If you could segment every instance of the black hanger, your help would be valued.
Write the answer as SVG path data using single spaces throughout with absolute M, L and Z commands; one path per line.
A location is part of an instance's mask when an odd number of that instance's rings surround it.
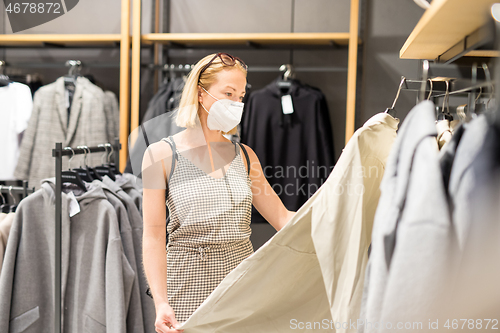
M 114 146 L 106 142 L 105 147 L 109 147 L 111 150 L 111 151 L 107 156 L 107 164 L 104 164 L 104 166 L 109 166 L 114 175 L 120 175 L 122 174 L 118 169 L 115 164 L 116 163 L 109 162 L 110 158 L 111 155 L 114 154 Z
M 2 205 L 0 205 L 0 210 L 2 213 L 6 213 L 6 214 L 10 212 L 10 204 L 9 206 L 8 202 L 1 192 L 3 190 L 1 189 L 5 187 L 6 186 L 0 185 L 0 195 L 2 199 Z
M 91 174 L 89 169 L 87 167 L 83 167 L 80 164 L 80 167 L 76 168 L 74 168 L 71 170 L 77 172 L 82 180 L 88 182 L 92 182 L 94 179 Z M 84 146 L 77 146 L 77 148 L 85 150 L 84 151 L 84 165 L 86 166 L 87 150 L 88 147 Z
M 103 162 L 101 166 L 96 166 L 95 168 L 96 174 L 97 172 L 100 176 L 104 176 L 106 175 L 115 182 L 116 178 L 116 177 L 112 167 L 108 164 L 104 163 L 103 159 L 108 156 L 107 152 L 108 152 L 107 148 L 108 146 L 112 148 L 112 147 L 109 143 L 107 144 L 102 144 L 97 146 L 99 147 L 103 147 L 105 148 L 105 152 L 101 158 L 101 162 Z
M 87 161 L 87 156 L 86 153 L 84 159 L 85 169 L 92 179 L 93 180 L 97 180 L 102 181 L 102 177 L 96 172 L 95 168 L 89 167 L 86 161 Z M 91 153 L 90 149 L 86 146 L 82 146 L 85 151 L 88 150 L 89 154 Z
M 449 80 L 446 80 L 446 88 L 445 95 L 443 99 L 443 105 L 441 111 L 438 115 L 437 120 L 439 121 L 444 120 L 453 121 L 454 119 L 452 114 L 450 113 L 449 108 Z M 446 105 L 446 110 L 445 107 L 445 103 Z
M 88 190 L 87 189 L 84 182 L 77 171 L 71 170 L 70 163 L 74 156 L 74 152 L 72 148 L 70 147 L 66 147 L 63 149 L 67 150 L 71 150 L 73 153 L 72 157 L 69 159 L 68 163 L 68 167 L 70 170 L 64 171 L 63 170 L 61 175 L 62 183 L 71 183 L 76 185 L 81 189 L 86 192 Z

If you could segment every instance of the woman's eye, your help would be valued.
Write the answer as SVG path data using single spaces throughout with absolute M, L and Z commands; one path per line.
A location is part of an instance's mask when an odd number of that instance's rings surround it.
M 232 95 L 232 93 L 228 92 L 225 94 L 229 97 L 233 96 Z

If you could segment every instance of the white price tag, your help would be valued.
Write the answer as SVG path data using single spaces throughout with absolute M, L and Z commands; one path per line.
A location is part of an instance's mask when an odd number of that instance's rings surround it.
M 283 95 L 281 99 L 282 106 L 282 110 L 284 114 L 290 114 L 294 112 L 292 100 L 291 95 Z
M 68 195 L 69 199 L 70 197 L 69 208 L 69 216 L 72 217 L 79 213 L 80 211 L 80 207 L 78 202 L 73 192 L 69 192 Z

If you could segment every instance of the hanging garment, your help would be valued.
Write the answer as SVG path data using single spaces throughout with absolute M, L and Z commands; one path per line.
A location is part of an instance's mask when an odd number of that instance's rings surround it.
M 297 329 L 303 332 L 328 331 L 355 332 L 358 316 L 371 230 L 379 195 L 379 185 L 383 175 L 386 160 L 396 135 L 398 120 L 384 113 L 374 116 L 355 132 L 327 180 L 313 196 L 300 208 L 292 219 L 266 243 L 229 273 L 215 290 L 181 327 L 190 333 L 229 332 L 290 332 Z
M 102 188 L 95 183 L 89 183 L 86 192 L 80 195 L 76 187 L 67 187 L 66 190 L 72 189 L 74 196 L 62 192 L 62 226 L 61 291 L 62 327 L 64 332 L 112 332 L 121 333 L 126 332 L 126 319 L 131 291 L 135 275 L 123 252 L 116 212 L 107 200 Z M 17 209 L 8 240 L 2 272 L 0 276 L 0 326 L 3 332 L 50 333 L 54 332 L 54 270 L 55 242 L 54 236 L 55 188 L 54 178 L 42 182 L 41 189 L 21 201 Z
M 182 76 L 169 81 L 159 87 L 157 93 L 153 97 L 148 104 L 148 108 L 144 116 L 142 121 L 143 123 L 163 114 L 171 111 L 178 107 L 183 89 L 185 84 L 185 80 Z
M 128 218 L 132 228 L 132 235 L 136 261 L 136 265 L 139 271 L 138 277 L 144 326 L 144 332 L 154 332 L 154 326 L 156 315 L 154 303 L 152 299 L 148 296 L 146 292 L 148 289 L 146 278 L 143 272 L 142 248 L 143 226 L 142 216 L 133 200 L 123 189 L 107 176 L 103 176 L 102 181 L 122 202 L 127 210 Z
M 4 255 L 11 227 L 13 221 L 15 216 L 15 213 L 3 214 L 5 213 L 0 213 L 0 276 L 1 274 L 2 267 Z
M 472 167 L 473 164 L 483 146 L 488 130 L 488 124 L 486 116 L 483 114 L 474 119 L 469 123 L 465 124 L 465 131 L 457 147 L 452 169 L 451 171 L 448 191 L 449 193 L 453 224 L 460 249 L 463 250 L 464 243 L 474 218 L 471 214 L 471 204 L 470 197 L 471 193 L 476 186 L 476 176 Z
M 398 322 L 422 322 L 428 326 L 428 319 L 433 317 L 433 310 L 439 309 L 439 300 L 446 295 L 446 285 L 449 281 L 447 273 L 452 274 L 453 264 L 452 257 L 454 241 L 448 204 L 438 157 L 439 151 L 436 138 L 437 132 L 435 124 L 434 104 L 429 101 L 423 101 L 413 108 L 406 117 L 388 159 L 387 166 L 381 185 L 381 196 L 376 212 L 372 235 L 371 253 L 366 271 L 365 283 L 358 332 L 384 332 L 390 328 L 394 329 Z
M 95 146 L 108 142 L 107 127 L 107 118 L 104 106 L 104 92 L 99 88 L 91 83 L 85 77 L 78 77 L 76 81 L 76 89 L 72 104 L 68 125 L 68 116 L 66 107 L 64 79 L 62 76 L 54 82 L 39 89 L 36 93 L 34 99 L 33 112 L 31 116 L 21 144 L 20 154 L 14 175 L 16 179 L 27 179 L 30 187 L 39 188 L 41 179 L 54 176 L 54 159 L 51 154 L 56 142 L 62 142 L 63 147 L 75 147 L 80 145 Z M 92 166 L 101 164 L 101 154 L 89 154 L 87 164 Z M 67 166 L 68 156 L 63 156 L 63 163 Z
M 245 107 L 241 123 L 241 142 L 246 144 L 252 148 L 258 156 L 267 180 L 288 210 L 295 211 L 305 203 L 327 178 L 335 164 L 333 144 L 333 137 L 328 109 L 325 97 L 319 90 L 293 80 L 289 91 L 285 93 L 277 86 L 278 78 L 264 88 L 251 94 Z M 290 96 L 293 106 L 293 113 L 284 114 L 282 104 L 288 104 L 282 100 Z M 252 222 L 267 222 L 253 207 Z
M 440 151 L 439 156 L 439 160 L 443 177 L 444 188 L 448 190 L 450 180 L 451 172 L 453 169 L 453 165 L 455 158 L 457 148 L 463 135 L 465 129 L 465 125 L 458 125 L 454 130 L 453 135 L 450 141 Z M 450 205 L 451 208 L 451 202 Z
M 435 329 L 431 331 L 440 332 L 450 331 L 446 324 L 453 325 L 453 318 L 471 318 L 461 319 L 456 331 L 468 331 L 494 327 L 500 311 L 500 287 L 498 283 L 500 279 L 500 241 L 499 207 L 500 197 L 500 154 L 500 132 L 492 122 L 493 113 L 485 112 L 463 126 L 464 132 L 456 148 L 452 170 L 452 180 L 449 185 L 450 204 L 459 247 L 455 254 L 459 264 L 449 297 L 444 305 L 434 315 L 439 321 L 439 330 Z M 450 144 L 457 134 L 457 128 Z M 462 326 L 464 319 L 467 323 Z
M 233 159 L 223 177 L 215 178 L 207 174 L 195 165 L 176 148 L 174 150 L 177 157 L 177 163 L 168 184 L 168 190 L 166 202 L 170 216 L 170 221 L 167 226 L 168 237 L 167 252 L 167 279 L 168 301 L 174 311 L 177 321 L 181 322 L 186 320 L 210 294 L 231 270 L 254 252 L 250 239 L 251 231 L 250 224 L 252 200 L 251 182 L 241 156 L 239 145 L 233 142 L 236 151 Z M 174 138 L 170 137 L 163 139 L 175 147 Z
M 183 78 L 177 78 L 159 87 L 158 91 L 149 102 L 147 110 L 143 118 L 141 126 L 135 130 L 137 133 L 137 139 L 130 152 L 130 157 L 125 168 L 125 172 L 133 174 L 139 177 L 141 176 L 142 160 L 147 147 L 151 144 L 159 141 L 163 138 L 173 135 L 183 130 L 184 128 L 177 126 L 175 122 L 176 110 L 179 105 L 183 87 L 185 82 Z
M 107 131 L 108 141 L 106 142 L 113 144 L 115 138 L 119 137 L 120 121 L 119 106 L 118 101 L 116 96 L 113 92 L 109 91 L 104 91 L 104 104 L 105 114 L 107 118 L 106 120 L 107 126 Z
M 140 287 L 139 286 L 139 274 L 143 274 L 142 267 L 138 267 L 135 252 L 133 238 L 133 231 L 128 216 L 128 214 L 124 205 L 116 193 L 111 190 L 107 185 L 97 180 L 94 180 L 98 186 L 101 186 L 107 199 L 111 204 L 116 212 L 124 254 L 135 274 L 135 278 L 132 286 L 130 300 L 126 303 L 129 304 L 127 316 L 127 332 L 135 332 L 139 333 L 144 332 L 144 320 L 142 311 Z
M 134 176 L 126 173 L 122 175 L 117 175 L 116 178 L 115 183 L 123 189 L 130 197 L 134 202 L 138 210 L 142 215 L 142 195 L 137 188 L 137 183 L 131 177 L 138 178 Z
M 14 172 L 19 156 L 19 151 L 21 139 L 21 135 L 27 127 L 33 108 L 33 104 L 31 92 L 28 86 L 17 82 L 13 82 L 5 86 L 0 88 L 0 154 L 2 161 L 0 164 L 0 179 L 7 180 L 15 179 Z

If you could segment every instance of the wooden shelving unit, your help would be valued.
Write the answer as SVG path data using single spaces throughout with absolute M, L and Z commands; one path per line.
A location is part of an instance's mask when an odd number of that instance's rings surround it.
M 256 44 L 269 45 L 287 44 L 296 45 L 330 45 L 334 44 L 341 45 L 349 45 L 349 33 L 155 33 L 151 34 L 145 34 L 140 37 L 143 44 L 164 43 L 174 43 L 187 46 L 192 45 L 248 45 L 248 43 Z
M 119 98 L 120 112 L 120 141 L 123 145 L 120 154 L 120 164 L 122 172 L 126 164 L 127 153 L 126 144 L 128 140 L 129 130 L 129 121 L 130 93 L 129 94 L 130 83 L 130 0 L 122 0 L 121 5 L 121 34 L 14 34 L 0 35 L 0 47 L 45 47 L 49 46 L 66 47 L 87 47 L 120 46 L 120 94 Z
M 132 45 L 132 91 L 131 114 L 131 129 L 133 130 L 139 126 L 140 65 L 140 45 L 151 45 L 159 43 L 181 45 L 186 47 L 204 45 L 292 45 L 339 45 L 348 46 L 348 67 L 346 121 L 346 143 L 354 133 L 355 127 L 356 85 L 358 46 L 361 42 L 358 29 L 359 23 L 359 0 L 351 0 L 350 17 L 350 31 L 339 33 L 164 33 L 140 34 L 141 19 L 139 14 L 140 10 L 140 0 L 135 0 L 134 5 L 134 11 Z M 135 138 L 131 138 L 131 142 L 135 142 Z M 136 11 L 135 5 L 139 6 Z
M 6 47 L 19 46 L 42 47 L 49 45 L 57 45 L 62 47 L 67 46 L 75 46 L 108 45 L 112 46 L 121 42 L 121 34 L 39 34 L 8 34 L 6 35 L 0 35 L 0 46 L 8 46 Z
M 481 50 L 477 49 L 493 41 L 492 30 L 489 24 L 491 17 L 490 11 L 492 5 L 499 1 L 493 0 L 434 0 L 423 15 L 403 46 L 400 51 L 400 59 L 425 59 L 448 63 L 453 61 L 463 56 L 485 57 L 498 56 L 497 52 L 490 50 Z

